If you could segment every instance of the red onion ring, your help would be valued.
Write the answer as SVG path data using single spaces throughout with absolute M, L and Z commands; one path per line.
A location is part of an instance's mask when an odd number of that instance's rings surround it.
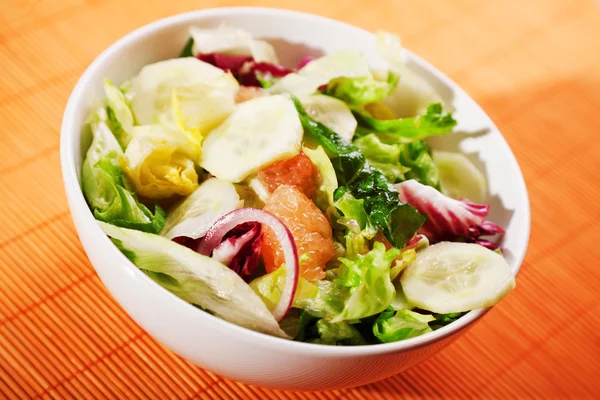
M 267 226 L 274 232 L 283 249 L 286 272 L 286 279 L 280 301 L 272 312 L 275 319 L 279 321 L 286 315 L 292 305 L 297 286 L 299 273 L 299 265 L 297 249 L 291 232 L 278 218 L 267 212 L 258 209 L 248 208 L 243 208 L 229 212 L 218 219 L 208 231 L 198 246 L 196 250 L 199 253 L 206 256 L 210 256 L 214 248 L 219 245 L 226 234 L 237 225 L 248 222 L 257 222 Z

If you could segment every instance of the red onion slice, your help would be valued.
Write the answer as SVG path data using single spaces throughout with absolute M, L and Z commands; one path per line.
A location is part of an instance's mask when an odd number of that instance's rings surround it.
M 291 232 L 279 219 L 267 212 L 258 209 L 248 208 L 242 208 L 230 212 L 220 217 L 208 231 L 196 250 L 200 254 L 210 256 L 215 247 L 220 244 L 224 236 L 232 229 L 240 224 L 248 222 L 257 222 L 267 226 L 274 232 L 283 249 L 286 272 L 286 279 L 280 301 L 272 312 L 275 319 L 279 321 L 285 316 L 291 307 L 296 291 L 299 273 L 299 265 L 297 249 Z

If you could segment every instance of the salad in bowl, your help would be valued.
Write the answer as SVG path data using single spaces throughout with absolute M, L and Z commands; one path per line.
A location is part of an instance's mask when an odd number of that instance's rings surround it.
M 425 140 L 433 136 L 452 135 L 457 122 L 434 88 L 405 66 L 399 38 L 380 31 L 374 44 L 387 62 L 387 69 L 372 68 L 360 51 L 343 50 L 320 57 L 308 57 L 293 68 L 280 65 L 274 46 L 234 26 L 223 25 L 212 29 L 193 27 L 181 56 L 144 66 L 139 73 L 124 83 L 104 82 L 105 98 L 95 106 L 87 119 L 93 138 L 80 171 L 84 196 L 98 223 L 124 255 L 159 285 L 203 311 L 248 329 L 290 340 L 327 345 L 364 345 L 394 342 L 423 335 L 455 321 L 469 311 L 494 306 L 515 287 L 514 276 L 499 247 L 503 228 L 488 219 L 486 176 L 462 153 L 434 151 Z

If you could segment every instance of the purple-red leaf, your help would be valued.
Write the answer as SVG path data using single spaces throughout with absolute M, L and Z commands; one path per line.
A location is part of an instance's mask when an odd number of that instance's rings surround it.
M 212 253 L 212 257 L 217 260 L 226 265 L 244 279 L 252 275 L 258 265 L 262 241 L 262 225 L 256 222 L 249 222 L 238 225 L 227 233 L 221 243 L 215 247 Z
M 241 85 L 261 87 L 257 74 L 264 76 L 268 76 L 276 78 L 280 78 L 294 71 L 279 65 L 264 62 L 255 62 L 252 57 L 226 54 L 212 53 L 208 54 L 198 54 L 196 57 L 200 60 L 215 66 L 227 72 L 228 71 L 236 78 Z
M 420 230 L 433 242 L 461 239 L 470 242 L 477 243 L 493 250 L 499 247 L 496 244 L 488 240 L 481 239 L 481 236 L 491 236 L 504 233 L 503 229 L 495 223 L 485 220 L 489 212 L 490 206 L 486 204 L 477 204 L 464 200 L 456 200 L 444 195 L 434 188 L 420 183 L 415 180 L 409 180 L 395 185 L 398 190 L 400 200 L 411 205 L 429 218 Z

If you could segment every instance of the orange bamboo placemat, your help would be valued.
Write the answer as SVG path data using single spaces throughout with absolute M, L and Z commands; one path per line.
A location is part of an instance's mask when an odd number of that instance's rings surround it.
M 257 398 L 368 399 L 430 397 L 540 397 L 600 398 L 600 244 L 600 118 L 600 9 L 597 2 L 580 0 L 466 0 L 454 1 L 344 0 L 222 1 L 106 0 L 0 0 L 0 8 L 0 244 L 0 395 L 10 398 L 52 397 L 67 398 Z M 371 30 L 379 28 L 400 33 L 407 46 L 443 70 L 473 95 L 494 119 L 512 147 L 526 176 L 532 206 L 532 239 L 515 292 L 447 350 L 403 374 L 375 384 L 354 389 L 311 394 L 270 391 L 229 381 L 189 364 L 154 341 L 135 324 L 109 296 L 90 265 L 78 241 L 69 216 L 61 182 L 58 145 L 61 116 L 70 91 L 87 64 L 108 45 L 127 32 L 153 20 L 187 10 L 226 5 L 260 5 L 297 9 L 340 19 Z

